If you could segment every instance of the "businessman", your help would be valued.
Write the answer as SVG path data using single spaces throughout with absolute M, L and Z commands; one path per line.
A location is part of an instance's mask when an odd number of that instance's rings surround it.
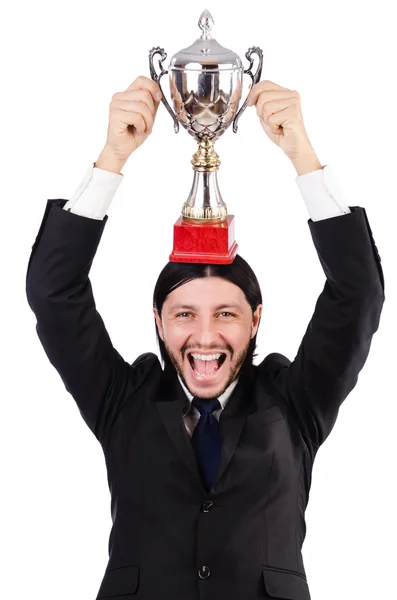
M 385 297 L 383 270 L 364 207 L 345 205 L 330 167 L 321 165 L 308 138 L 303 121 L 299 94 L 269 81 L 259 81 L 249 92 L 249 106 L 255 107 L 261 125 L 269 139 L 282 149 L 297 170 L 296 180 L 309 212 L 308 228 L 325 275 L 325 282 L 294 360 L 272 352 L 257 366 L 253 361 L 263 302 L 258 280 L 248 263 L 238 254 L 231 265 L 168 263 L 160 273 L 155 287 L 152 307 L 161 360 L 153 353 L 143 353 L 130 365 L 115 349 L 95 305 L 89 274 L 108 217 L 106 212 L 123 176 L 120 171 L 130 156 L 151 134 L 162 93 L 155 81 L 139 76 L 128 89 L 112 96 L 106 144 L 71 200 L 48 200 L 28 264 L 26 286 L 28 302 L 35 315 L 39 340 L 105 455 L 111 502 L 112 527 L 109 538 L 109 560 L 95 597 L 102 600 L 244 600 L 269 599 L 311 600 L 301 552 L 306 532 L 305 516 L 315 455 L 332 430 L 341 405 L 356 384 L 378 327 Z

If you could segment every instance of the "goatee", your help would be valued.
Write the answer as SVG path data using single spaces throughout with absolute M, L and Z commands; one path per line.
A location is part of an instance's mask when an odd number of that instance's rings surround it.
M 237 357 L 237 359 L 233 367 L 231 368 L 229 376 L 226 382 L 217 395 L 217 397 L 221 396 L 236 378 L 247 356 L 249 348 L 249 343 L 240 353 Z M 184 376 L 183 371 L 176 357 L 165 343 L 165 347 L 170 360 L 178 374 L 183 383 L 190 393 L 196 397 L 205 399 L 211 397 L 194 393 L 189 387 Z

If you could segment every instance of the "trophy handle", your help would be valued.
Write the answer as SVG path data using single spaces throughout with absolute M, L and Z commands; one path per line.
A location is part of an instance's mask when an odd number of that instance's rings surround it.
M 160 80 L 162 76 L 168 73 L 168 70 L 164 70 L 162 63 L 167 58 L 167 53 L 165 53 L 163 48 L 157 47 L 153 47 L 149 53 L 149 58 L 150 74 L 152 79 L 157 82 L 160 88 L 162 95 L 161 101 L 173 119 L 174 123 L 174 130 L 177 134 L 179 130 L 179 123 L 175 114 L 171 108 L 167 100 L 161 87 Z M 160 76 L 157 75 L 155 68 L 153 64 L 153 59 L 156 54 L 161 54 L 161 61 L 159 58 L 159 66 L 161 70 Z
M 263 58 L 263 54 L 262 50 L 258 47 L 250 47 L 245 56 L 250 62 L 249 67 L 243 73 L 249 74 L 251 78 L 254 86 L 260 79 L 262 70 Z M 233 121 L 233 130 L 235 134 L 238 128 L 237 124 L 238 120 L 243 112 L 247 106 L 247 102 L 248 94 L 247 97 L 240 109 L 237 113 Z M 259 62 L 255 75 L 253 75 L 251 70 L 253 65 L 253 60 L 251 56 L 254 53 L 258 54 Z

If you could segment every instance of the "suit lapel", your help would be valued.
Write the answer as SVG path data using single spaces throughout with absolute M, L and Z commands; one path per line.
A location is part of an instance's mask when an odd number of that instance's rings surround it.
M 191 472 L 201 491 L 205 490 L 198 467 L 195 454 L 189 437 L 184 424 L 183 416 L 189 409 L 190 403 L 180 384 L 178 379 L 170 385 L 163 386 L 161 394 L 162 398 L 156 402 L 157 407 L 161 418 L 168 433 L 174 445 Z
M 252 410 L 254 400 L 252 387 L 240 377 L 240 379 L 221 414 L 219 422 L 222 445 L 221 457 L 217 472 L 214 481 L 214 487 L 222 475 L 227 467 L 234 453 L 239 441 L 244 423 L 248 415 Z

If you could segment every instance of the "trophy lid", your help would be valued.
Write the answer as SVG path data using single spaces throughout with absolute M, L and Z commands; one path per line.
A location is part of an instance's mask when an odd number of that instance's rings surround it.
M 190 46 L 174 54 L 170 61 L 169 70 L 194 71 L 202 71 L 215 72 L 219 70 L 227 70 L 244 69 L 240 58 L 235 52 L 220 45 L 211 35 L 211 31 L 214 21 L 210 12 L 206 9 L 202 13 L 199 19 L 198 24 L 203 34 Z

